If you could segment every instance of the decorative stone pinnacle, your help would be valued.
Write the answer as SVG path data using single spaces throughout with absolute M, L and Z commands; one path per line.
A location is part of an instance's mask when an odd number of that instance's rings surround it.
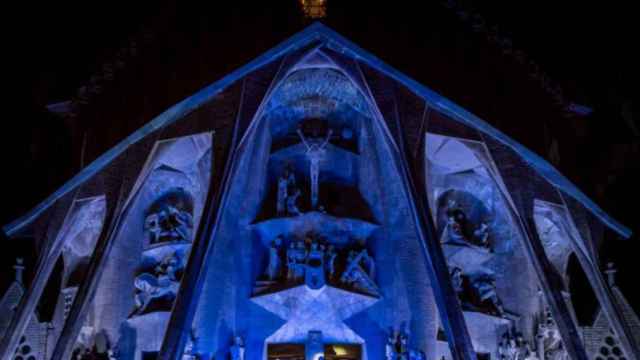
M 25 268 L 23 264 L 24 262 L 23 258 L 18 257 L 17 259 L 16 257 L 16 263 L 13 267 L 15 271 L 15 281 L 21 284 L 23 283 L 23 272 Z
M 603 272 L 605 272 L 607 276 L 607 281 L 610 287 L 616 286 L 615 285 L 615 275 L 617 272 L 617 268 L 616 270 L 615 265 L 612 261 L 607 263 L 607 269 Z

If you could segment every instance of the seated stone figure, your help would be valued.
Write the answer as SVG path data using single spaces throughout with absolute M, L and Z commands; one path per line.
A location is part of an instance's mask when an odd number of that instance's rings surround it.
M 161 263 L 156 266 L 153 273 L 143 273 L 137 276 L 134 281 L 134 285 L 137 291 L 135 297 L 135 303 L 136 307 L 134 314 L 142 314 L 152 300 L 166 296 L 175 297 L 178 291 L 179 285 L 179 281 L 176 276 L 177 271 L 182 267 L 178 254 L 175 252 L 164 258 Z
M 189 195 L 183 189 L 177 189 L 169 192 L 154 202 L 147 212 L 144 225 L 144 229 L 149 235 L 149 243 L 152 244 L 165 242 L 192 241 L 193 220 L 192 216 L 193 208 L 192 201 Z

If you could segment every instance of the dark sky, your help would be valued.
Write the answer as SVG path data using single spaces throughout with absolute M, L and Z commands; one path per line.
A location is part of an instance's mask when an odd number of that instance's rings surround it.
M 636 14 L 628 4 L 607 5 L 600 2 L 568 1 L 460 1 L 466 8 L 475 9 L 492 23 L 498 25 L 502 33 L 510 35 L 516 46 L 524 49 L 554 77 L 572 90 L 594 97 L 594 85 L 598 92 L 611 91 L 630 93 L 634 83 L 628 75 L 635 68 L 633 31 Z M 24 71 L 21 75 L 22 82 L 34 100 L 41 102 L 64 100 L 88 77 L 92 69 L 122 44 L 124 40 L 166 4 L 169 0 L 110 1 L 99 6 L 91 2 L 72 0 L 63 2 L 44 2 L 33 7 L 27 5 L 14 11 L 15 36 L 9 36 L 13 58 Z M 356 31 L 389 27 L 389 33 L 419 34 L 425 18 L 423 7 L 413 2 L 334 1 L 329 0 L 327 22 L 339 23 Z M 251 26 L 253 19 L 269 17 L 274 18 L 274 27 L 294 31 L 303 23 L 296 0 L 225 2 L 216 1 L 210 6 L 212 22 L 247 22 L 246 32 L 260 31 Z M 428 1 L 429 7 L 440 2 Z

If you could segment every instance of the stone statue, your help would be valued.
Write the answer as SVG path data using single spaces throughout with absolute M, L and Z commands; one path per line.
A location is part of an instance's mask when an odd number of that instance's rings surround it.
M 385 345 L 385 360 L 396 360 L 397 358 L 396 339 L 396 335 L 392 332 L 390 332 Z
M 458 267 L 454 267 L 451 272 L 451 278 L 453 287 L 460 300 L 462 296 L 464 291 L 462 274 L 462 270 Z
M 306 154 L 310 164 L 311 194 L 311 205 L 312 209 L 317 209 L 318 205 L 318 192 L 319 164 L 324 158 L 326 151 L 326 147 L 332 134 L 331 128 L 324 139 L 315 136 L 311 138 L 306 139 L 300 128 L 296 131 L 307 149 Z
M 156 266 L 153 273 L 143 273 L 137 276 L 134 281 L 134 285 L 137 291 L 135 297 L 135 303 L 136 307 L 134 314 L 142 314 L 146 308 L 153 299 L 171 296 L 175 297 L 178 291 L 179 285 L 179 281 L 176 276 L 176 272 L 181 268 L 181 261 L 177 252 L 173 253 L 164 258 L 161 263 Z
M 324 268 L 324 258 L 325 256 L 323 246 L 319 245 L 314 238 L 311 243 L 306 261 L 305 272 L 305 281 L 307 286 L 312 289 L 318 289 L 325 285 Z
M 375 280 L 375 262 L 371 256 L 370 257 L 367 251 L 363 249 L 362 254 L 362 258 L 361 260 L 363 264 L 366 269 L 368 277 L 373 280 L 374 278 Z
M 354 250 L 350 251 L 347 260 L 347 265 L 340 279 L 340 281 L 361 291 L 373 294 L 377 294 L 377 287 L 373 280 L 369 276 L 369 275 L 362 267 L 362 262 L 368 255 L 366 249 L 364 249 L 357 254 Z
M 409 347 L 409 334 L 404 329 L 397 334 L 393 331 L 390 332 L 385 345 L 385 360 L 425 360 L 426 356 L 423 351 L 415 349 Z
M 292 193 L 286 197 L 286 209 L 287 215 L 292 216 L 296 216 L 301 214 L 301 212 L 298 208 L 296 203 L 298 198 L 301 194 L 300 190 L 296 188 L 294 188 Z
M 194 329 L 192 328 L 189 335 L 181 360 L 197 360 L 198 358 L 197 351 L 198 353 L 197 346 L 197 337 L 195 336 Z
M 327 258 L 326 263 L 327 271 L 329 279 L 333 280 L 333 279 L 335 275 L 335 263 L 337 255 L 333 245 L 329 245 L 326 255 Z
M 277 184 L 277 216 L 283 216 L 288 214 L 289 201 L 288 200 L 291 194 L 295 193 L 296 185 L 295 175 L 293 170 L 290 164 L 287 164 L 284 169 L 282 176 L 278 177 Z M 295 199 L 293 202 L 295 208 Z
M 267 278 L 272 281 L 280 276 L 281 268 L 281 262 L 279 253 L 279 249 L 282 243 L 282 237 L 278 236 L 273 240 L 269 249 L 269 261 L 267 269 Z
M 236 336 L 235 335 L 233 344 L 230 349 L 230 356 L 231 360 L 244 360 L 245 358 L 245 347 L 242 339 L 240 336 Z
M 521 334 L 517 334 L 512 331 L 508 331 L 504 333 L 500 342 L 498 345 L 498 351 L 499 359 L 504 360 L 525 360 L 529 356 L 530 350 L 527 343 L 524 340 Z
M 480 274 L 479 276 L 475 276 L 472 280 L 472 286 L 478 299 L 480 304 L 488 302 L 493 308 L 497 316 L 503 317 L 505 314 L 501 301 L 498 297 L 496 290 L 494 277 L 489 274 Z
M 447 242 L 458 245 L 467 245 L 472 244 L 486 248 L 490 248 L 489 240 L 490 228 L 486 222 L 482 222 L 477 228 L 473 229 L 474 225 L 469 220 L 466 214 L 460 206 L 453 200 L 449 200 L 446 211 L 447 221 L 447 232 L 448 238 Z
M 287 281 L 297 281 L 301 280 L 304 276 L 305 271 L 304 270 L 306 262 L 307 256 L 307 251 L 304 242 L 300 241 L 291 241 L 289 247 L 287 250 Z
M 559 330 L 555 321 L 547 309 L 545 316 L 546 320 L 538 325 L 538 330 L 536 336 L 538 343 L 538 357 L 542 360 L 568 360 L 569 358 L 567 351 L 565 350 Z
M 473 234 L 474 236 L 475 242 L 481 246 L 487 248 L 489 248 L 489 231 L 490 229 L 486 222 L 482 222 L 480 226 L 475 230 Z
M 191 241 L 192 237 L 193 220 L 190 212 L 186 209 L 182 209 L 166 200 L 155 205 L 153 210 L 148 214 L 145 220 L 144 229 L 150 234 L 150 244 L 165 242 Z

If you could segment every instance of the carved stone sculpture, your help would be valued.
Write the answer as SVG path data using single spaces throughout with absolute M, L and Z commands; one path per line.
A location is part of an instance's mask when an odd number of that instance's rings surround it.
M 350 251 L 347 261 L 346 267 L 340 279 L 340 281 L 357 289 L 364 292 L 376 294 L 377 292 L 377 287 L 372 279 L 370 278 L 368 273 L 363 268 L 363 262 L 368 262 L 366 260 L 369 256 L 366 249 L 361 250 L 357 255 L 355 251 Z
M 307 252 L 304 243 L 300 241 L 295 242 L 291 242 L 289 247 L 287 250 L 287 279 L 290 281 L 298 281 L 304 277 L 304 270 L 307 254 Z
M 272 281 L 279 277 L 281 272 L 281 262 L 279 252 L 280 247 L 282 244 L 282 237 L 278 236 L 274 241 L 273 240 L 269 249 L 269 261 L 267 269 L 267 278 Z
M 191 241 L 192 237 L 193 222 L 192 213 L 193 209 L 187 198 L 186 193 L 176 192 L 167 194 L 156 201 L 149 210 L 144 222 L 144 229 L 149 235 L 150 244 L 165 242 Z
M 230 356 L 231 360 L 244 360 L 245 358 L 245 348 L 243 340 L 240 336 L 236 336 L 235 335 L 233 344 L 230 349 Z
M 390 332 L 385 345 L 385 360 L 425 360 L 426 358 L 424 352 L 409 347 L 409 335 L 407 331 L 403 330 L 396 334 L 394 331 Z
M 475 276 L 472 280 L 472 286 L 480 304 L 480 305 L 488 303 L 493 309 L 498 316 L 504 316 L 504 311 L 502 303 L 497 294 L 495 285 L 495 281 L 494 277 L 488 274 L 483 274 Z
M 135 297 L 135 302 L 136 308 L 133 314 L 142 314 L 151 301 L 157 298 L 161 298 L 167 296 L 176 296 L 179 286 L 179 282 L 176 276 L 176 272 L 181 268 L 181 261 L 177 253 L 175 252 L 166 257 L 161 263 L 156 266 L 153 273 L 143 273 L 137 276 L 134 281 L 134 285 L 137 290 Z
M 326 151 L 326 146 L 332 134 L 331 128 L 324 139 L 319 137 L 305 138 L 300 128 L 296 131 L 307 149 L 306 154 L 310 164 L 311 195 L 311 203 L 312 209 L 317 209 L 318 205 L 318 194 L 319 164 L 324 158 Z
M 459 298 L 463 296 L 464 289 L 463 284 L 462 271 L 459 267 L 454 267 L 451 272 L 451 278 L 454 289 Z
M 542 360 L 568 360 L 569 358 L 567 351 L 565 350 L 559 330 L 548 309 L 545 313 L 545 320 L 538 325 L 536 337 L 538 348 L 538 357 Z
M 295 193 L 296 185 L 295 175 L 289 163 L 285 168 L 283 172 L 277 181 L 277 203 L 276 208 L 278 216 L 285 216 L 289 211 L 289 198 Z M 292 205 L 297 209 L 295 206 L 295 200 L 293 200 Z
M 501 301 L 497 294 L 495 286 L 495 280 L 492 274 L 488 273 L 484 273 L 464 274 L 462 270 L 458 267 L 453 267 L 450 273 L 452 284 L 457 294 L 463 309 L 470 311 L 479 311 L 495 315 L 501 317 L 505 317 L 505 311 Z
M 295 188 L 291 194 L 287 196 L 286 201 L 286 209 L 287 215 L 292 216 L 296 216 L 301 214 L 301 212 L 297 206 L 297 200 L 300 195 L 301 195 L 301 191 L 299 189 Z
M 335 265 L 337 254 L 335 250 L 333 245 L 329 245 L 326 255 L 327 261 L 326 259 L 326 264 L 327 272 L 329 279 L 333 280 L 333 279 L 335 275 L 336 268 L 335 270 Z
M 392 332 L 390 332 L 385 345 L 385 360 L 396 360 L 397 358 L 396 341 L 396 335 Z
M 522 334 L 516 333 L 513 331 L 506 331 L 503 335 L 499 344 L 498 345 L 498 355 L 501 360 L 524 360 L 531 357 L 531 351 L 527 342 L 523 339 Z
M 324 271 L 325 273 L 324 264 L 324 251 L 322 246 L 317 243 L 314 240 L 311 244 L 311 247 L 306 260 L 305 275 L 305 281 L 307 286 L 312 289 L 318 289 L 325 285 Z
M 484 221 L 477 226 L 471 223 L 463 209 L 454 201 L 450 200 L 448 203 L 446 212 L 447 220 L 447 231 L 448 237 L 446 241 L 447 242 L 458 245 L 468 245 L 470 244 L 486 248 L 490 248 L 489 240 L 490 230 L 490 226 Z

